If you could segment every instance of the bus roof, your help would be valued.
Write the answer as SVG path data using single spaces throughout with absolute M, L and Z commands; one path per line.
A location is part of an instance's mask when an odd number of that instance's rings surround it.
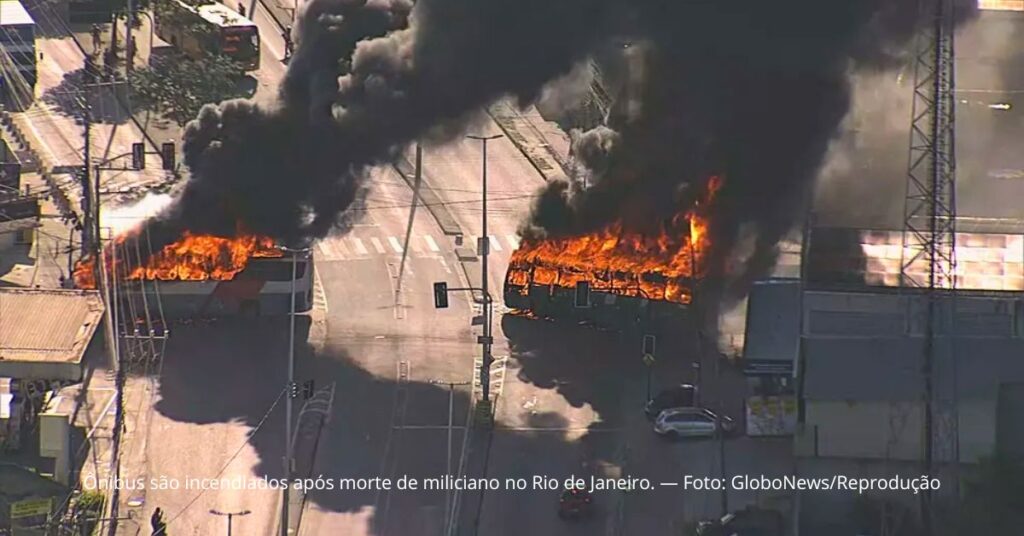
M 0 26 L 31 25 L 35 25 L 34 21 L 20 1 L 16 0 L 0 0 Z
M 197 6 L 195 9 L 198 15 L 207 21 L 220 27 L 254 27 L 255 25 L 251 20 L 241 15 L 237 12 L 220 3 L 215 2 Z

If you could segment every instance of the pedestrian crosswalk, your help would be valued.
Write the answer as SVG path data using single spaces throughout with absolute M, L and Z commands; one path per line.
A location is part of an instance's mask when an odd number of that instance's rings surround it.
M 401 255 L 408 248 L 408 254 L 414 256 L 438 256 L 444 251 L 452 251 L 455 247 L 453 237 L 442 237 L 436 238 L 430 235 L 411 235 L 407 245 L 404 236 L 361 236 L 345 235 L 325 238 L 319 241 L 316 246 L 319 261 L 353 260 L 381 256 L 390 256 Z M 516 234 L 500 235 L 491 234 L 489 238 L 491 253 L 511 252 L 518 248 L 519 238 Z M 470 236 L 464 242 L 465 246 L 474 248 L 478 240 L 478 236 Z

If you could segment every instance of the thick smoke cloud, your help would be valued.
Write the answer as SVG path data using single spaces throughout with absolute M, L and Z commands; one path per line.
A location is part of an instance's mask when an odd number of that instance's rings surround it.
M 710 292 L 741 295 L 750 279 L 764 274 L 774 265 L 778 243 L 801 217 L 830 143 L 850 105 L 850 74 L 859 70 L 877 71 L 904 64 L 911 46 L 918 5 L 917 0 L 860 0 L 839 2 L 790 1 L 672 2 L 641 10 L 637 29 L 648 45 L 640 115 L 619 113 L 620 122 L 611 126 L 619 135 L 610 152 L 608 129 L 580 136 L 576 149 L 584 162 L 599 161 L 592 188 L 553 185 L 541 196 L 523 233 L 529 237 L 582 234 L 621 219 L 630 230 L 656 232 L 658 223 L 688 207 L 710 175 L 721 175 L 725 180 L 711 214 L 712 249 L 708 268 L 713 277 Z M 957 16 L 966 19 L 972 15 L 973 2 L 960 1 Z
M 239 100 L 208 107 L 185 130 L 184 159 L 192 174 L 178 203 L 149 226 L 162 241 L 174 240 L 185 227 L 199 232 L 232 233 L 239 227 L 294 244 L 327 234 L 360 194 L 368 167 L 389 161 L 413 140 L 441 142 L 455 135 L 485 105 L 509 94 L 526 103 L 537 98 L 544 83 L 571 70 L 608 32 L 605 21 L 614 20 L 607 1 L 551 0 L 423 0 L 415 6 L 404 0 L 309 0 L 294 30 L 297 49 L 283 85 L 279 107 L 267 110 Z
M 715 246 L 711 270 L 738 282 L 769 267 L 777 240 L 792 227 L 832 137 L 849 106 L 848 73 L 853 69 L 883 69 L 899 62 L 912 34 L 918 0 L 821 0 L 698 2 L 663 0 L 420 0 L 413 6 L 409 0 L 309 0 L 294 31 L 297 50 L 283 85 L 279 106 L 264 110 L 240 100 L 206 108 L 187 129 L 183 151 L 192 175 L 178 203 L 151 226 L 168 241 L 183 228 L 230 234 L 237 226 L 288 242 L 305 241 L 328 233 L 360 195 L 368 167 L 388 162 L 414 140 L 442 142 L 456 135 L 485 105 L 508 95 L 525 104 L 539 99 L 545 84 L 567 74 L 596 51 L 622 40 L 642 41 L 648 50 L 642 90 L 628 96 L 629 113 L 613 113 L 613 125 L 577 137 L 576 150 L 594 174 L 590 187 L 553 183 L 541 194 L 524 232 L 527 236 L 578 234 L 621 220 L 629 230 L 650 230 L 688 204 L 711 173 L 726 177 L 712 220 Z M 739 241 L 754 244 L 751 256 L 737 263 L 730 254 Z

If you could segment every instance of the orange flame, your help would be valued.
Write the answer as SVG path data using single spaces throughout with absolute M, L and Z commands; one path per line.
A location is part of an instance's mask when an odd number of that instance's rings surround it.
M 507 283 L 520 287 L 524 294 L 531 285 L 550 285 L 571 288 L 581 281 L 588 281 L 592 290 L 627 296 L 640 297 L 686 304 L 692 300 L 691 283 L 704 272 L 704 261 L 709 245 L 707 209 L 721 185 L 720 177 L 714 176 L 708 180 L 704 197 L 690 209 L 662 223 L 659 234 L 652 236 L 626 230 L 620 222 L 616 222 L 594 233 L 578 237 L 523 241 L 510 259 Z
M 279 257 L 283 254 L 274 247 L 274 241 L 269 237 L 246 234 L 230 238 L 211 235 L 200 235 L 185 231 L 179 240 L 164 247 L 150 256 L 145 266 L 129 266 L 120 259 L 115 264 L 110 246 L 106 248 L 104 256 L 108 273 L 118 272 L 123 279 L 136 280 L 187 281 L 218 280 L 230 280 L 247 266 L 250 258 L 257 257 Z M 96 289 L 95 271 L 96 267 L 94 259 L 89 258 L 77 264 L 73 276 L 77 288 Z M 117 247 L 123 246 L 131 236 L 124 235 L 114 240 Z

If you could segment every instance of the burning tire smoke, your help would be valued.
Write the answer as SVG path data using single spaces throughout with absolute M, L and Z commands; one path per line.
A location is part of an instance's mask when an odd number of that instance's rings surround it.
M 710 272 L 734 284 L 770 268 L 777 241 L 795 222 L 828 146 L 849 104 L 848 76 L 855 69 L 883 69 L 900 60 L 913 34 L 918 0 L 784 1 L 735 0 L 730 2 L 658 0 L 418 0 L 311 0 L 303 4 L 294 33 L 296 48 L 276 108 L 262 109 L 242 100 L 206 107 L 185 132 L 184 153 L 192 175 L 177 203 L 150 224 L 158 247 L 185 231 L 230 235 L 239 229 L 294 244 L 325 236 L 360 196 L 368 167 L 388 162 L 415 140 L 440 143 L 456 137 L 481 108 L 507 95 L 524 104 L 538 99 L 545 84 L 565 74 L 611 40 L 625 39 L 650 49 L 641 88 L 627 100 L 640 102 L 609 125 L 579 136 L 575 151 L 591 170 L 590 187 L 552 183 L 541 193 L 523 232 L 526 239 L 586 234 L 616 224 L 638 233 L 656 229 L 691 206 L 710 176 L 721 175 L 725 181 L 710 215 Z M 959 0 L 963 17 L 970 15 L 974 2 Z

